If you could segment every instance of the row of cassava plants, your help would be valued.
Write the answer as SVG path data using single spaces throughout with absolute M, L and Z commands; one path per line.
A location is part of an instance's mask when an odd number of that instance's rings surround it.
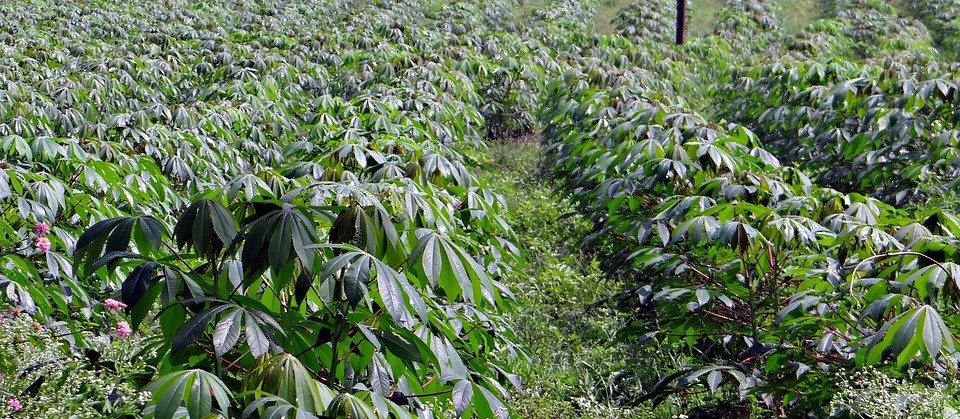
M 779 413 L 828 415 L 834 412 L 829 389 L 851 369 L 870 366 L 897 376 L 911 370 L 911 379 L 934 388 L 947 384 L 955 372 L 955 313 L 960 265 L 955 264 L 959 217 L 946 210 L 917 211 L 895 207 L 869 197 L 870 190 L 839 191 L 819 185 L 799 166 L 784 165 L 759 135 L 742 126 L 715 123 L 683 106 L 680 94 L 655 65 L 646 71 L 595 59 L 548 85 L 541 116 L 554 170 L 564 184 L 562 190 L 597 226 L 588 239 L 607 253 L 606 269 L 633 284 L 620 295 L 633 316 L 621 336 L 641 344 L 654 344 L 686 352 L 692 365 L 666 375 L 634 402 L 658 401 L 699 386 L 713 392 L 729 387 Z
M 671 6 L 671 2 L 664 0 L 653 2 L 632 2 L 621 9 L 613 20 L 619 33 L 637 43 L 658 43 L 667 44 L 675 41 L 676 19 L 675 11 Z
M 889 369 L 918 368 L 923 379 L 935 381 L 953 373 L 955 315 L 959 266 L 951 261 L 957 255 L 956 237 L 960 232 L 957 215 L 943 211 L 920 213 L 902 211 L 860 194 L 845 194 L 815 185 L 800 169 L 781 165 L 752 132 L 740 126 L 720 127 L 680 108 L 630 96 L 637 86 L 617 85 L 574 89 L 560 82 L 551 86 L 552 103 L 563 104 L 544 110 L 557 170 L 570 197 L 597 222 L 596 237 L 611 253 L 607 266 L 635 285 L 625 292 L 635 317 L 623 332 L 623 338 L 684 350 L 695 360 L 690 367 L 668 375 L 640 400 L 659 399 L 697 384 L 713 391 L 726 384 L 763 399 L 772 407 L 789 410 L 825 407 L 830 399 L 829 385 L 846 369 L 869 364 Z
M 956 103 L 959 98 L 955 66 L 926 61 L 907 63 L 892 59 L 873 66 L 864 66 L 843 62 L 819 61 L 794 61 L 757 67 L 745 71 L 720 95 L 726 108 L 724 115 L 755 130 L 769 149 L 780 158 L 802 167 L 817 177 L 817 183 L 848 192 L 859 191 L 892 203 L 915 202 L 932 195 L 941 195 L 953 188 L 959 172 L 957 166 Z
M 933 52 L 931 35 L 928 28 L 914 18 L 900 16 L 897 9 L 887 2 L 874 0 L 829 0 L 824 2 L 824 15 L 827 19 L 813 26 L 814 32 L 825 31 L 829 33 L 839 30 L 839 35 L 844 38 L 840 42 L 852 46 L 853 58 L 869 60 L 876 57 L 900 56 L 906 59 L 918 54 L 923 55 Z
M 960 50 L 960 17 L 960 4 L 951 0 L 924 0 L 909 3 L 909 11 L 915 13 L 930 30 L 944 59 L 954 58 Z
M 818 183 L 845 191 L 861 190 L 889 202 L 918 202 L 931 195 L 941 195 L 952 188 L 954 179 L 951 104 L 956 70 L 954 65 L 940 62 L 924 25 L 915 20 L 899 18 L 894 8 L 882 2 L 827 2 L 826 17 L 797 36 L 785 40 L 787 54 L 784 59 L 738 70 L 730 84 L 719 89 L 716 99 L 718 116 L 746 125 L 757 132 L 772 152 L 785 161 L 801 165 L 817 177 Z M 858 63 L 853 56 L 860 56 L 866 63 Z

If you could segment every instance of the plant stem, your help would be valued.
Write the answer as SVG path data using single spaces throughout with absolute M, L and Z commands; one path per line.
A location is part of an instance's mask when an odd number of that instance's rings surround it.
M 337 374 L 337 370 L 340 361 L 338 353 L 338 348 L 340 339 L 345 322 L 345 317 L 343 314 L 344 290 L 344 282 L 345 268 L 341 268 L 340 274 L 337 281 L 336 290 L 337 300 L 338 298 L 337 310 L 334 317 L 335 321 L 334 332 L 331 338 L 331 352 L 330 375 L 330 379 L 332 383 L 339 384 Z

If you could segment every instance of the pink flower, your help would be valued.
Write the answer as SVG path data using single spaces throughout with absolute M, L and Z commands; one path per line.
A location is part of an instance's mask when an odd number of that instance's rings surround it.
M 23 406 L 21 402 L 14 398 L 10 398 L 7 403 L 9 408 L 15 412 L 22 410 Z
M 41 222 L 37 222 L 34 226 L 33 228 L 33 232 L 39 236 L 45 236 L 46 234 L 50 233 L 51 229 L 46 223 Z
M 125 321 L 120 321 L 117 325 L 116 335 L 122 338 L 127 338 L 133 333 L 132 329 L 129 324 Z
M 39 251 L 44 253 L 49 251 L 52 247 L 51 243 L 49 239 L 45 237 L 37 237 L 34 242 L 35 246 Z
M 102 302 L 102 305 L 110 310 L 118 310 L 127 307 L 125 303 L 109 298 Z

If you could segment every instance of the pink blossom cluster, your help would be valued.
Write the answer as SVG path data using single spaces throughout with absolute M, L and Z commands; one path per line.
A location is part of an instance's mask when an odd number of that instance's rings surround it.
M 110 310 L 119 310 L 127 307 L 126 304 L 111 298 L 107 298 L 102 304 L 104 307 Z
M 33 232 L 38 236 L 34 241 L 34 246 L 42 253 L 50 251 L 52 247 L 51 241 L 45 236 L 51 232 L 50 226 L 45 223 L 41 222 L 36 222 L 33 228 Z
M 118 321 L 117 328 L 116 332 L 117 336 L 122 338 L 126 338 L 130 337 L 133 331 L 130 325 L 125 321 Z
M 36 222 L 33 228 L 33 232 L 37 235 L 41 237 L 51 232 L 50 226 L 45 223 L 41 222 Z
M 8 400 L 7 404 L 10 409 L 15 412 L 22 410 L 23 406 L 21 402 L 17 399 L 16 398 L 12 398 Z
M 52 245 L 49 239 L 45 237 L 37 237 L 34 242 L 35 247 L 41 252 L 43 253 L 47 252 L 51 249 Z

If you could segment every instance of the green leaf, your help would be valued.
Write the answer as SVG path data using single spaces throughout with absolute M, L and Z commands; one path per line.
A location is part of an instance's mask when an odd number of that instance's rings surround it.
M 286 401 L 294 403 L 301 411 L 316 414 L 322 413 L 335 396 L 335 392 L 316 380 L 297 358 L 290 354 L 283 353 L 277 355 L 261 357 L 257 360 L 257 364 L 244 378 L 243 387 L 246 391 L 263 392 L 276 395 Z
M 154 250 L 158 250 L 161 248 L 163 236 L 167 233 L 166 228 L 158 221 L 152 217 L 138 217 L 140 230 L 149 243 L 152 245 Z
M 339 418 L 374 419 L 377 417 L 376 414 L 367 403 L 355 396 L 349 393 L 339 393 L 331 402 L 325 414 L 330 417 Z
M 189 319 L 183 326 L 179 328 L 173 340 L 172 347 L 173 352 L 178 352 L 182 351 L 195 342 L 202 334 L 205 330 L 208 324 L 215 315 L 233 306 L 229 305 L 220 305 L 215 307 L 209 308 Z
M 698 288 L 695 293 L 699 305 L 702 306 L 708 302 L 710 301 L 710 295 L 708 290 L 702 288 Z
M 149 287 L 140 300 L 135 305 L 127 307 L 130 313 L 130 325 L 133 330 L 137 331 L 142 323 L 146 318 L 163 289 L 162 284 L 156 283 Z
M 485 403 L 478 403 L 477 406 L 481 417 L 486 417 L 500 419 L 509 419 L 509 411 L 499 398 L 497 397 L 484 387 L 478 387 L 484 397 Z M 482 414 L 480 407 L 484 408 Z
M 127 310 L 133 310 L 133 307 L 137 305 L 147 292 L 147 291 L 154 283 L 154 272 L 158 265 L 156 262 L 146 262 L 133 270 L 123 282 L 121 286 L 121 299 L 123 303 L 127 304 Z M 147 301 L 147 304 L 152 304 L 154 301 Z
M 156 419 L 172 419 L 176 416 L 182 405 L 186 405 L 186 410 L 190 419 L 200 419 L 213 412 L 213 401 L 216 400 L 220 413 L 228 417 L 231 395 L 229 390 L 219 378 L 212 374 L 202 370 L 194 369 L 173 372 L 160 377 L 148 385 L 145 389 L 153 394 L 148 409 L 152 409 Z
M 138 227 L 140 231 L 154 249 L 159 249 L 162 244 L 162 237 L 165 232 L 164 227 L 154 217 L 143 216 L 141 217 L 121 217 L 111 218 L 97 223 L 85 230 L 75 244 L 74 257 L 74 264 L 81 267 L 85 261 L 88 264 L 83 268 L 84 275 L 90 275 L 96 270 L 105 265 L 112 266 L 116 259 L 138 257 L 133 253 L 126 252 L 132 237 L 134 226 Z M 94 263 L 88 263 L 93 259 Z
M 467 380 L 460 380 L 455 385 L 452 392 L 452 400 L 456 413 L 457 417 L 461 417 L 471 403 L 473 396 L 473 387 L 471 382 Z
M 236 345 L 240 336 L 240 328 L 243 314 L 241 310 L 236 310 L 224 316 L 214 328 L 213 342 L 215 354 L 218 357 L 222 356 Z
M 210 259 L 214 259 L 221 249 L 230 245 L 238 233 L 234 219 L 226 209 L 219 203 L 215 201 L 205 199 L 194 202 L 180 217 L 174 229 L 178 247 L 182 249 L 192 247 L 200 254 Z
M 397 282 L 397 274 L 394 272 L 383 272 L 387 267 L 383 264 L 378 264 L 376 277 L 377 283 L 377 289 L 384 305 L 388 313 L 397 321 L 402 321 L 406 318 L 410 317 L 405 304 L 402 290 Z
M 124 218 L 118 222 L 116 228 L 113 229 L 106 242 L 105 250 L 107 253 L 115 251 L 122 251 L 127 249 L 131 239 L 133 227 L 137 220 L 136 218 Z
M 270 269 L 275 273 L 280 272 L 285 264 L 290 262 L 295 253 L 301 259 L 301 263 L 305 270 L 312 270 L 313 260 L 312 249 L 318 241 L 314 225 L 310 219 L 289 204 L 284 204 L 283 208 L 268 213 L 258 218 L 245 228 L 247 232 L 241 255 L 241 260 L 244 268 L 245 278 L 250 279 L 265 268 L 265 262 L 269 263 Z
M 423 355 L 416 344 L 408 338 L 389 330 L 385 330 L 375 329 L 374 332 L 384 347 L 392 354 L 405 361 L 412 362 L 423 362 Z M 414 336 L 412 339 L 416 339 Z
M 293 220 L 289 217 L 281 216 L 277 218 L 277 223 L 272 230 L 268 250 L 268 258 L 271 269 L 275 272 L 280 272 L 285 264 L 291 257 L 293 238 Z
M 932 306 L 923 306 L 921 309 L 924 313 L 922 333 L 924 346 L 927 354 L 931 360 L 936 361 L 938 358 L 941 350 L 946 342 L 949 351 L 953 352 L 953 338 L 950 331 L 937 311 Z
M 185 391 L 189 383 L 188 377 L 176 377 L 171 379 L 168 385 L 148 390 L 155 393 L 154 397 L 156 408 L 154 412 L 154 417 L 158 419 L 173 419 L 183 400 Z
M 258 357 L 267 353 L 270 348 L 270 342 L 268 338 L 257 323 L 248 315 L 246 320 L 246 336 L 247 342 L 250 348 L 251 355 Z
M 207 413 L 212 411 L 212 393 L 211 389 L 207 388 L 204 381 L 198 377 L 191 382 L 187 382 L 189 394 L 185 397 L 186 406 L 188 413 L 191 418 L 201 418 Z
M 361 255 L 351 263 L 344 272 L 343 279 L 343 288 L 344 296 L 351 306 L 356 306 L 365 297 L 369 278 L 369 256 Z
M 102 252 L 108 233 L 112 231 L 123 218 L 118 217 L 104 220 L 93 225 L 84 231 L 76 242 L 74 254 L 75 264 L 79 266 L 85 259 L 99 256 Z
M 89 266 L 89 271 L 93 272 L 101 267 L 106 266 L 111 269 L 115 266 L 118 261 L 122 259 L 144 259 L 142 255 L 135 253 L 123 251 L 111 251 L 113 252 L 108 252 Z
M 722 374 L 720 370 L 716 369 L 712 371 L 707 375 L 707 382 L 711 393 L 716 393 L 719 386 L 722 381 Z
M 432 285 L 436 286 L 441 274 L 443 263 L 443 259 L 439 241 L 436 233 L 428 230 L 418 230 L 417 234 L 418 240 L 418 244 L 411 256 L 412 260 L 420 263 L 424 272 Z
M 892 355 L 897 356 L 912 346 L 911 344 L 918 337 L 916 334 L 918 323 L 922 320 L 923 312 L 918 309 L 905 313 L 903 321 L 895 331 L 891 347 Z M 908 354 L 912 357 L 913 354 Z

